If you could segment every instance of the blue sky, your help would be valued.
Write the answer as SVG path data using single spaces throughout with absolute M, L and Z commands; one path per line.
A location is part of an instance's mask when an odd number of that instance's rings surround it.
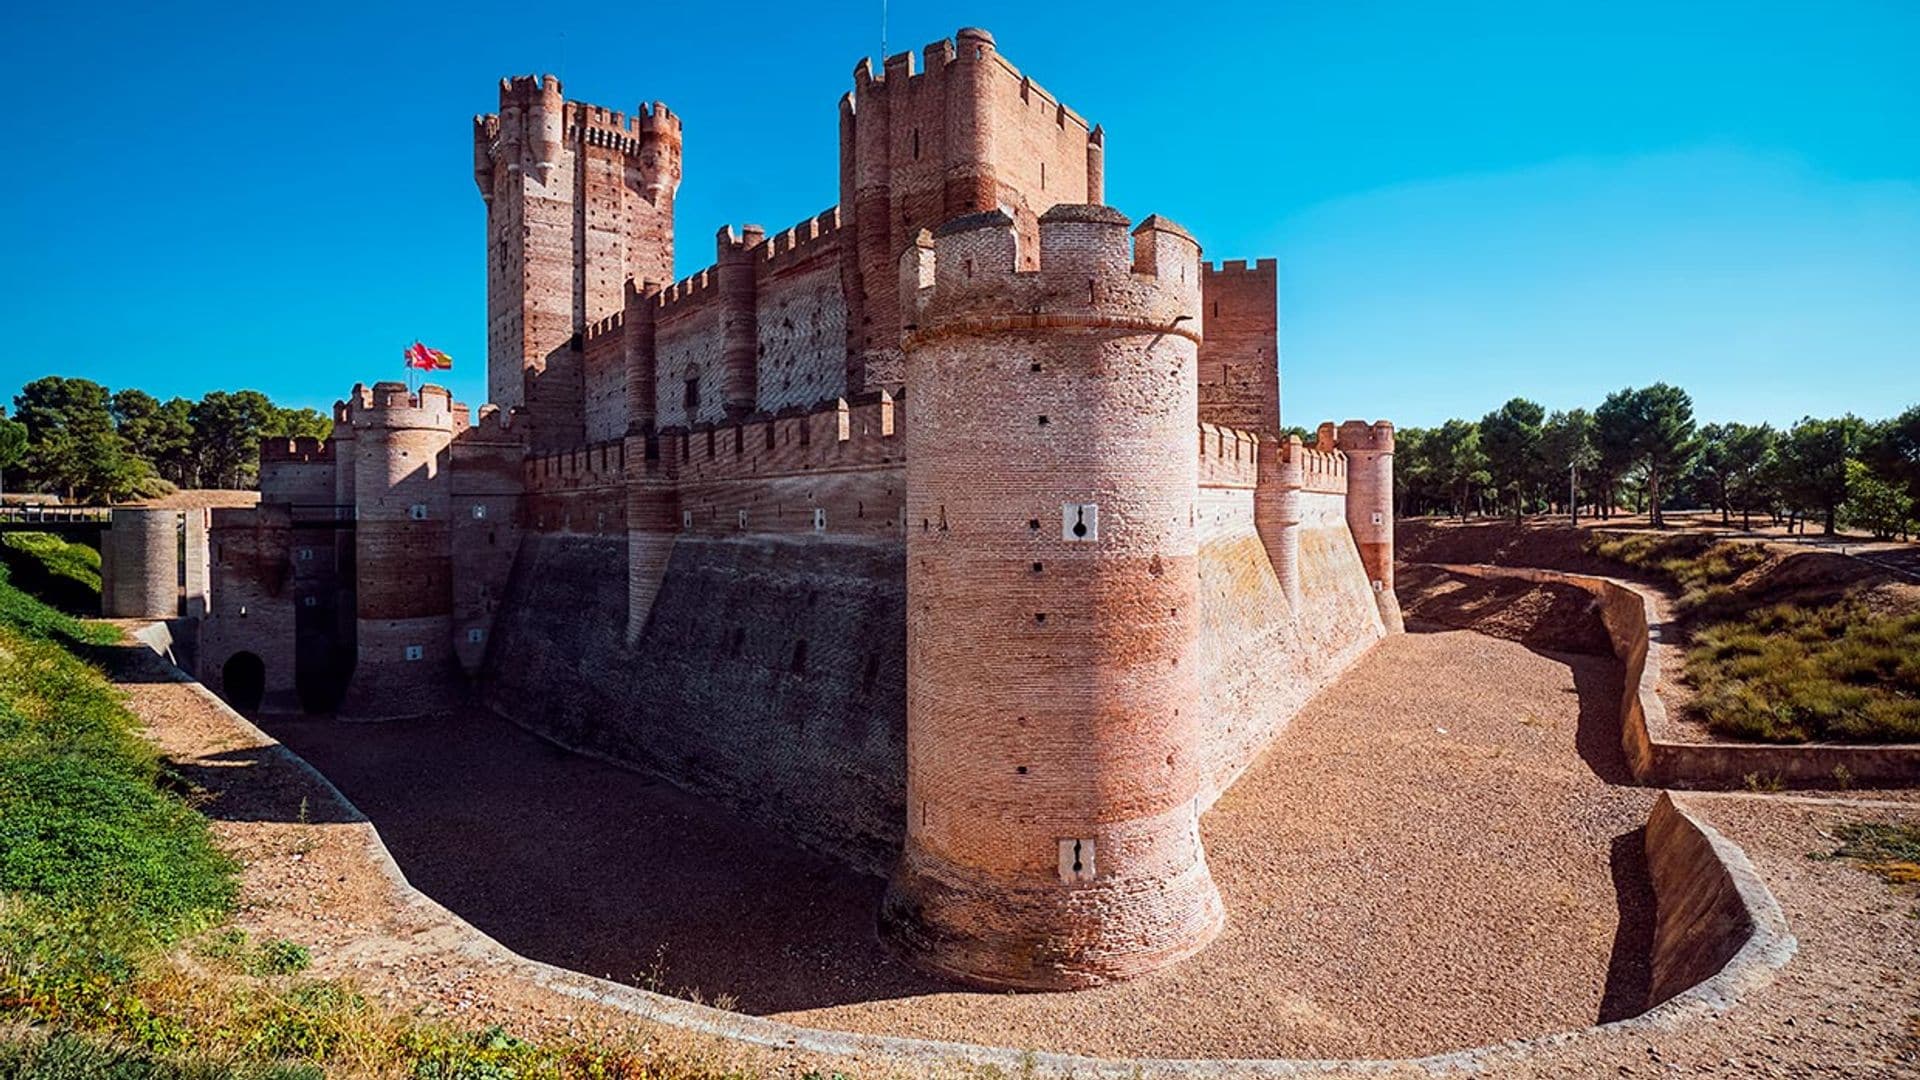
M 1610 389 L 1662 379 L 1688 387 L 1702 417 L 1790 422 L 1804 413 L 1886 415 L 1920 398 L 1920 3 L 1521 2 L 937 3 L 892 0 L 888 48 L 913 50 L 966 24 L 991 28 L 1008 58 L 1108 131 L 1108 200 L 1135 218 L 1157 210 L 1192 228 L 1212 258 L 1280 258 L 1284 407 L 1289 423 L 1365 415 L 1416 425 L 1485 411 L 1517 393 L 1556 408 L 1592 403 Z M 492 4 L 260 6 L 241 15 L 224 6 L 27 5 L 9 14 L 0 52 L 14 87 L 5 133 L 10 167 L 0 173 L 1 394 L 43 372 L 77 374 L 166 396 L 254 386 L 285 402 L 325 406 L 354 381 L 398 376 L 398 349 L 417 336 L 456 355 L 455 393 L 478 402 L 484 383 L 483 207 L 471 180 L 470 115 L 493 109 L 500 74 L 559 71 L 571 96 L 622 109 L 659 97 L 686 121 L 685 177 L 678 205 L 680 274 L 709 263 L 715 228 L 749 220 L 777 230 L 837 201 L 836 102 L 858 57 L 881 52 L 879 4 Z

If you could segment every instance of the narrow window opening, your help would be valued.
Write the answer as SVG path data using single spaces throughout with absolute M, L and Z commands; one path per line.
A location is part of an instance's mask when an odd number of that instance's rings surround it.
M 914 129 L 912 133 L 912 156 L 915 161 L 919 160 L 921 152 L 920 145 L 920 133 L 918 129 Z
M 735 627 L 730 639 L 728 654 L 730 658 L 738 658 L 743 650 L 746 632 L 743 627 Z
M 1037 561 L 1032 564 L 1032 572 L 1039 573 L 1043 571 L 1043 563 Z
M 870 653 L 863 678 L 863 693 L 871 693 L 876 683 L 879 669 L 879 655 Z
M 1040 415 L 1038 418 L 1038 425 L 1044 427 L 1049 425 L 1049 417 L 1046 415 Z
M 699 381 L 696 377 L 685 380 L 683 399 L 683 406 L 689 410 L 697 409 L 700 403 Z
M 806 639 L 797 639 L 791 663 L 791 674 L 802 675 L 806 672 L 807 644 Z

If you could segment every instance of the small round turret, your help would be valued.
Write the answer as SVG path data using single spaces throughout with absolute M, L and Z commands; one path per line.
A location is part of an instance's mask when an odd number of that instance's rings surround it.
M 1222 908 L 1199 842 L 1198 805 L 1204 790 L 1197 672 L 1198 540 L 1193 518 L 1199 324 L 1198 247 L 1181 229 L 1154 218 L 1140 227 L 1129 255 L 1126 217 L 1106 207 L 1063 205 L 1040 217 L 1039 270 L 1017 273 L 1012 219 L 995 210 L 950 221 L 902 261 L 911 329 L 905 340 L 915 420 L 908 430 L 908 832 L 882 912 L 883 933 L 919 965 L 986 986 L 1039 989 L 1082 987 L 1146 972 L 1201 949 L 1221 927 Z
M 113 509 L 110 524 L 102 538 L 102 612 L 108 618 L 171 618 L 180 614 L 180 512 L 168 509 L 122 507 Z
M 382 381 L 367 394 L 358 388 L 349 406 L 354 487 L 357 663 L 340 714 L 359 719 L 386 719 L 427 713 L 450 704 L 460 685 L 453 649 L 450 528 L 451 496 L 447 470 L 455 418 L 449 391 L 430 384 L 411 396 L 403 383 Z
M 1392 631 L 1402 629 L 1402 618 L 1394 591 L 1393 512 L 1393 468 L 1394 430 L 1391 422 L 1350 420 L 1340 425 L 1334 442 L 1346 458 L 1348 471 L 1347 520 L 1363 564 L 1378 600 L 1383 620 Z

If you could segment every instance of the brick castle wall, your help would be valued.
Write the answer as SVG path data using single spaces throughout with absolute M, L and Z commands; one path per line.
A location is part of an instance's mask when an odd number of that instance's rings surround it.
M 1200 350 L 1198 380 L 1201 419 L 1222 425 L 1276 436 L 1280 428 L 1280 400 L 1278 355 L 1277 265 L 1274 259 L 1262 259 L 1250 268 L 1244 260 L 1202 265 L 1202 292 L 1207 328 Z

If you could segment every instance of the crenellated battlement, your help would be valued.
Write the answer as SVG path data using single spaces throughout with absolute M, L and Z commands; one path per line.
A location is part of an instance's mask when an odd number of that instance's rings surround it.
M 849 96 L 856 112 L 861 96 L 890 93 L 893 87 L 905 86 L 911 94 L 923 92 L 925 82 L 939 79 L 951 66 L 986 63 L 1017 83 L 1020 100 L 1031 108 L 1045 111 L 1058 127 L 1075 126 L 1088 134 L 1089 142 L 1099 143 L 1099 133 L 1084 118 L 1000 55 L 991 32 L 977 28 L 962 28 L 953 38 L 936 40 L 923 47 L 917 60 L 913 51 L 904 51 L 884 58 L 880 72 L 875 73 L 871 57 L 863 57 L 853 68 L 854 89 Z
M 1344 494 L 1348 488 L 1348 463 L 1346 455 L 1337 450 L 1323 450 L 1289 442 L 1283 460 L 1292 463 L 1294 447 L 1298 446 L 1298 459 L 1303 489 L 1308 491 Z
M 681 140 L 682 121 L 661 102 L 638 105 L 632 115 L 583 102 L 566 102 L 566 124 L 569 134 L 593 145 L 611 146 L 629 153 L 637 153 L 648 136 L 668 138 L 677 143 Z
M 903 405 L 883 390 L 849 400 L 843 398 L 816 410 L 791 409 L 727 424 L 705 424 L 689 429 L 668 429 L 651 440 L 646 462 L 647 471 L 669 471 L 683 484 L 792 475 L 843 468 L 860 468 L 904 463 L 905 447 L 902 434 Z
M 691 309 L 717 293 L 718 271 L 717 266 L 709 266 L 676 282 L 652 295 L 651 300 L 662 317 Z
M 1254 487 L 1258 479 L 1259 437 L 1254 433 L 1203 422 L 1198 430 L 1199 466 L 1199 486 L 1203 488 Z
M 835 251 L 840 240 L 841 216 L 840 208 L 835 206 L 767 238 L 757 250 L 763 275 L 775 273 L 815 257 L 819 253 Z
M 1202 321 L 1198 245 L 1183 228 L 1154 215 L 1128 233 L 1129 219 L 1111 207 L 1060 203 L 1039 216 L 1037 269 L 1020 269 L 1019 241 L 1013 220 L 998 209 L 956 218 L 921 236 L 900 260 L 901 286 L 909 339 L 936 336 L 959 328 L 1022 330 L 1098 326 L 1135 326 L 1200 341 Z
M 1340 424 L 1335 435 L 1335 443 L 1342 451 L 1392 454 L 1394 449 L 1394 428 L 1391 422 L 1383 420 L 1370 423 L 1360 420 L 1349 420 Z
M 470 443 L 527 442 L 529 434 L 523 411 L 503 409 L 496 405 L 487 404 L 480 407 L 476 416 L 468 419 L 463 406 L 457 407 L 455 433 L 456 441 Z
M 1258 259 L 1251 267 L 1245 259 L 1224 260 L 1217 264 L 1207 261 L 1201 261 L 1201 271 L 1204 278 L 1254 278 L 1263 280 L 1277 279 L 1277 260 L 1273 258 Z
M 260 459 L 261 463 L 278 462 L 305 463 L 329 463 L 335 459 L 335 447 L 332 440 L 309 437 L 279 438 L 264 438 L 260 445 Z
M 625 321 L 625 311 L 619 311 L 588 325 L 583 333 L 583 341 L 589 348 L 596 340 L 609 336 L 618 336 L 624 331 Z
M 615 439 L 567 450 L 529 455 L 521 466 L 527 494 L 543 494 L 608 486 L 624 483 L 626 476 L 626 449 L 624 441 Z
M 369 388 L 357 383 L 349 398 L 335 405 L 337 423 L 342 417 L 351 427 L 426 428 L 454 429 L 456 410 L 449 389 L 433 384 L 425 384 L 412 393 L 404 382 L 382 381 Z

